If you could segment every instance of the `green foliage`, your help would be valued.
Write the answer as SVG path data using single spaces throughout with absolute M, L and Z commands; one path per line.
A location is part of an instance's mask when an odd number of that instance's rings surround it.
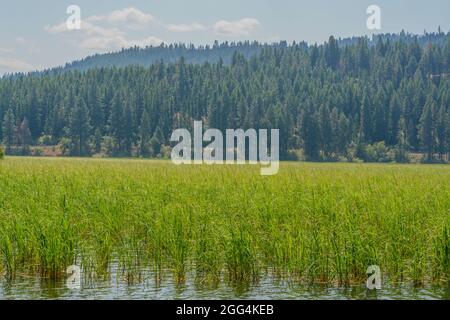
M 261 274 L 269 274 L 298 283 L 340 284 L 365 283 L 367 265 L 377 264 L 382 268 L 386 283 L 406 285 L 412 282 L 447 285 L 449 280 L 449 207 L 448 186 L 450 166 L 437 167 L 422 165 L 401 166 L 388 164 L 363 165 L 357 164 L 282 164 L 279 174 L 270 179 L 260 176 L 259 167 L 221 166 L 195 166 L 180 168 L 168 162 L 156 161 L 39 159 L 28 158 L 4 161 L 0 167 L 0 186 L 9 186 L 0 190 L 0 203 L 8 204 L 0 207 L 0 272 L 7 277 L 41 274 L 51 278 L 64 278 L 66 267 L 75 263 L 81 265 L 86 272 L 95 271 L 99 277 L 118 267 L 129 281 L 139 281 L 138 271 L 150 269 L 157 273 L 165 270 L 173 273 L 175 279 L 181 281 L 193 274 L 199 283 L 217 283 L 224 279 L 237 283 L 256 283 Z
M 381 162 L 379 163 L 388 162 L 393 162 L 396 158 L 397 153 L 393 149 L 386 147 L 385 142 L 377 142 L 379 143 L 363 145 L 359 145 L 357 153 L 357 157 L 367 162 Z M 407 154 L 403 153 L 402 155 L 398 153 L 398 159 L 403 161 L 398 162 L 406 162 Z
M 30 155 L 34 156 L 39 157 L 43 156 L 44 152 L 44 150 L 40 147 L 36 147 L 38 148 L 34 148 L 32 154 Z
M 152 155 L 156 157 L 156 156 L 160 155 L 161 149 L 161 143 L 159 139 L 155 136 L 150 140 L 150 146 Z
M 98 154 L 99 153 L 102 151 L 102 144 L 103 138 L 100 129 L 97 129 L 94 134 L 92 144 L 92 148 L 94 151 L 94 152 Z
M 364 38 L 337 40 L 332 36 L 324 45 L 309 46 L 303 43 L 263 45 L 256 43 L 216 44 L 211 48 L 198 49 L 182 45 L 142 49 L 134 48 L 114 54 L 92 57 L 61 70 L 0 79 L 0 114 L 2 118 L 2 139 L 9 153 L 13 148 L 25 146 L 37 141 L 43 136 L 50 136 L 53 144 L 69 141 L 67 155 L 88 156 L 95 152 L 115 156 L 157 157 L 161 153 L 161 149 L 168 146 L 171 133 L 178 128 L 192 128 L 193 120 L 203 120 L 205 127 L 222 129 L 233 128 L 280 128 L 280 157 L 288 160 L 290 152 L 301 150 L 305 159 L 332 161 L 353 158 L 354 146 L 360 144 L 367 146 L 382 142 L 391 150 L 398 147 L 402 150 L 392 157 L 376 154 L 384 151 L 371 148 L 359 158 L 369 161 L 405 160 L 406 152 L 425 153 L 427 160 L 447 161 L 450 154 L 450 105 L 448 63 L 450 34 L 438 33 L 415 37 L 408 35 L 380 35 L 371 40 Z M 108 66 L 108 68 L 77 72 L 91 66 Z M 161 63 L 155 56 L 166 59 Z
M 4 149 L 0 144 L 0 160 L 3 160 L 5 154 Z
M 90 135 L 91 125 L 90 127 L 89 111 L 86 104 L 84 100 L 78 97 L 75 101 L 75 105 L 71 113 L 69 118 L 69 122 L 68 135 L 71 140 L 70 151 L 70 155 L 81 156 L 85 156 L 90 154 L 89 146 L 88 144 Z
M 151 130 L 150 126 L 151 122 L 150 116 L 146 109 L 144 110 L 139 130 L 140 142 L 140 155 L 144 157 L 149 157 L 151 154 L 151 149 L 152 149 L 150 140 L 151 134 Z
M 6 147 L 6 152 L 9 153 L 11 152 L 11 149 L 14 144 L 15 124 L 15 117 L 14 113 L 12 109 L 8 109 L 4 116 L 3 122 L 2 125 L 3 141 Z
M 68 138 L 62 138 L 60 141 L 59 145 L 60 145 L 62 152 L 63 155 L 69 155 L 70 150 L 71 146 L 71 140 Z
M 411 161 L 410 157 L 409 152 L 402 147 L 396 147 L 394 150 L 395 154 L 394 158 L 396 163 L 408 163 Z
M 110 136 L 105 136 L 104 138 L 103 136 L 102 146 L 101 148 L 104 153 L 109 156 L 112 157 L 116 155 L 116 142 L 114 138 Z
M 38 145 L 41 146 L 50 146 L 54 144 L 54 142 L 52 136 L 48 135 L 44 135 L 40 137 L 39 137 L 38 141 Z

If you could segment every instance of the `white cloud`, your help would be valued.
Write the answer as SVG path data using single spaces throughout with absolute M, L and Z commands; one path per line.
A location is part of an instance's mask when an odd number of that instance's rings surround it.
M 36 69 L 34 66 L 24 61 L 15 58 L 1 57 L 0 58 L 0 68 L 8 70 L 15 72 L 26 71 L 31 71 Z
M 154 19 L 151 14 L 145 13 L 133 7 L 131 7 L 113 11 L 111 13 L 104 15 L 95 15 L 87 18 L 86 21 L 93 22 L 99 22 L 120 23 L 128 23 L 141 26 L 146 25 L 154 21 Z
M 76 46 L 84 49 L 107 50 L 114 50 L 134 46 L 159 45 L 164 41 L 154 36 L 148 36 L 138 39 L 133 39 L 126 33 L 124 28 L 132 29 L 136 27 L 142 27 L 156 21 L 150 14 L 141 11 L 133 7 L 129 7 L 101 15 L 94 15 L 82 20 L 80 30 L 68 30 L 66 22 L 51 26 L 47 25 L 44 30 L 53 34 L 63 34 L 70 38 Z M 257 19 L 251 18 L 244 18 L 236 21 L 219 20 L 214 25 L 209 26 L 196 22 L 185 24 L 178 24 L 158 25 L 166 28 L 170 32 L 195 32 L 208 30 L 212 30 L 215 34 L 232 37 L 251 36 L 261 25 Z
M 130 40 L 127 37 L 127 33 L 115 27 L 102 27 L 86 21 L 81 21 L 81 30 L 69 30 L 67 27 L 65 22 L 54 26 L 46 26 L 45 30 L 50 33 L 57 34 L 73 35 L 76 45 L 84 49 L 103 50 L 115 50 L 135 46 L 159 45 L 164 41 L 156 37 L 150 36 L 142 39 Z
M 261 23 L 257 19 L 251 18 L 245 18 L 235 21 L 231 21 L 221 20 L 216 22 L 213 28 L 217 34 L 228 36 L 249 36 L 261 26 Z
M 161 45 L 164 41 L 157 37 L 151 36 L 143 39 L 133 40 L 127 40 L 126 42 L 128 47 L 135 46 L 143 47 L 148 46 L 157 46 Z
M 10 48 L 0 48 L 0 53 L 13 53 L 14 51 L 14 49 Z
M 206 26 L 199 23 L 195 22 L 188 24 L 170 24 L 166 26 L 166 29 L 171 32 L 185 32 L 204 31 L 210 29 L 214 30 L 216 34 L 227 36 L 249 36 L 261 26 L 261 23 L 257 19 L 251 18 L 245 18 L 235 21 L 230 21 L 222 20 L 218 21 L 211 27 Z
M 171 32 L 187 32 L 202 31 L 207 29 L 207 27 L 199 23 L 195 22 L 194 22 L 190 24 L 169 24 L 167 27 L 167 29 Z
M 21 45 L 26 44 L 26 39 L 22 37 L 17 37 L 15 40 L 17 44 Z
M 101 27 L 85 21 L 81 21 L 81 30 L 69 30 L 65 22 L 54 26 L 46 26 L 45 29 L 47 32 L 55 34 L 63 33 L 74 34 L 84 34 L 88 36 L 98 36 L 107 37 L 124 36 L 126 33 L 117 28 L 109 28 Z
M 69 31 L 67 28 L 66 24 L 65 22 L 60 24 L 51 26 L 52 25 L 47 25 L 44 27 L 45 31 L 50 32 L 48 33 L 56 34 L 65 32 Z
M 80 43 L 80 47 L 85 49 L 106 50 L 112 50 L 131 47 L 136 46 L 142 47 L 149 46 L 158 46 L 164 41 L 156 37 L 149 37 L 142 39 L 133 40 L 129 40 L 122 36 L 118 36 L 116 37 L 90 37 L 84 40 Z

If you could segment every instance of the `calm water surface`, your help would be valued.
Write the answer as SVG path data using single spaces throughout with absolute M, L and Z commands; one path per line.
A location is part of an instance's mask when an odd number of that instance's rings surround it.
M 19 276 L 13 281 L 0 279 L 0 299 L 134 299 L 157 299 L 161 300 L 172 299 L 299 299 L 427 299 L 441 299 L 450 300 L 450 287 L 445 288 L 429 287 L 425 288 L 403 287 L 386 287 L 377 291 L 367 291 L 364 285 L 344 288 L 317 286 L 302 286 L 288 281 L 278 281 L 268 278 L 263 278 L 255 284 L 240 285 L 232 284 L 222 281 L 216 286 L 207 286 L 190 281 L 189 275 L 183 284 L 175 283 L 169 276 L 159 281 L 155 279 L 154 274 L 149 273 L 139 284 L 129 284 L 123 278 L 112 275 L 107 281 L 83 281 L 80 289 L 68 289 L 65 280 L 55 281 L 31 277 Z

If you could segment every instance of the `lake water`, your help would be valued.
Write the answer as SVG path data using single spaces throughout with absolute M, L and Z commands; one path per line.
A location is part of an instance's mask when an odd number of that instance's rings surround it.
M 254 284 L 240 285 L 232 284 L 222 281 L 216 286 L 206 286 L 187 280 L 181 284 L 174 282 L 169 276 L 160 281 L 156 281 L 154 275 L 150 274 L 137 284 L 129 284 L 123 279 L 112 276 L 106 281 L 97 281 L 93 282 L 83 281 L 80 289 L 68 289 L 65 280 L 57 281 L 32 277 L 18 276 L 13 282 L 0 278 L 0 299 L 128 299 L 151 300 L 156 299 L 160 300 L 175 299 L 214 299 L 298 299 L 302 300 L 311 299 L 439 299 L 450 300 L 450 287 L 444 288 L 416 288 L 411 286 L 394 288 L 390 287 L 384 287 L 380 290 L 367 290 L 364 285 L 343 288 L 319 286 L 302 286 L 288 281 L 278 281 L 268 278 L 262 279 Z

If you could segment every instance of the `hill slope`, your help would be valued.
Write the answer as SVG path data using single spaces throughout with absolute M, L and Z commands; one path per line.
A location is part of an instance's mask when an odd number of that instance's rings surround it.
M 99 153 L 114 156 L 153 156 L 166 153 L 172 131 L 177 128 L 191 128 L 194 120 L 203 120 L 205 126 L 224 130 L 230 128 L 280 129 L 281 156 L 287 158 L 293 150 L 302 150 L 306 158 L 314 160 L 332 160 L 361 158 L 368 161 L 405 161 L 407 151 L 426 153 L 428 159 L 438 158 L 442 161 L 450 152 L 450 35 L 439 35 L 434 42 L 425 46 L 417 39 L 384 40 L 375 42 L 362 38 L 349 42 L 345 47 L 332 37 L 326 44 L 315 46 L 280 44 L 261 47 L 260 52 L 249 59 L 243 54 L 233 53 L 230 63 L 194 64 L 182 59 L 175 63 L 156 63 L 146 67 L 136 66 L 91 69 L 84 72 L 73 71 L 32 75 L 21 75 L 0 80 L 0 117 L 3 121 L 0 136 L 7 147 L 7 153 L 27 153 L 29 144 L 59 144 L 64 153 L 71 155 L 89 155 Z
M 242 42 L 220 43 L 216 42 L 211 46 L 208 45 L 195 47 L 194 45 L 176 44 L 167 45 L 161 44 L 162 46 L 141 48 L 137 47 L 125 49 L 115 52 L 90 56 L 67 64 L 61 68 L 56 68 L 53 70 L 64 71 L 76 70 L 83 71 L 93 68 L 106 67 L 123 67 L 131 65 L 149 66 L 155 63 L 162 61 L 166 63 L 174 63 L 178 61 L 183 57 L 186 63 L 201 64 L 206 62 L 213 63 L 218 63 L 221 59 L 224 64 L 230 64 L 234 53 L 237 52 L 242 55 L 247 59 L 261 52 L 262 48 L 273 47 L 283 48 L 289 45 L 285 42 L 266 44 L 245 41 L 247 42 Z M 369 42 L 369 46 L 374 45 L 380 40 L 389 41 L 401 41 L 405 43 L 411 43 L 415 41 L 421 46 L 431 44 L 436 44 L 441 45 L 445 44 L 446 35 L 442 33 L 426 33 L 420 36 L 410 35 L 403 32 L 399 34 L 383 34 L 374 36 Z M 337 39 L 339 46 L 350 46 L 357 43 L 360 37 Z M 307 48 L 305 41 L 294 45 Z

